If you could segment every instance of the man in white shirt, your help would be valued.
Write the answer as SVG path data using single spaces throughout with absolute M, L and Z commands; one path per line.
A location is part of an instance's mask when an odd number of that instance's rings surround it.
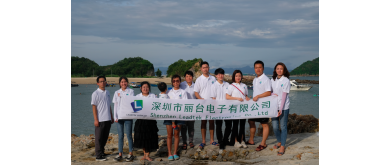
M 107 85 L 106 78 L 103 76 L 98 76 L 97 80 L 97 84 L 99 87 L 97 90 L 92 93 L 92 98 L 91 103 L 93 111 L 95 130 L 95 146 L 96 160 L 99 161 L 105 161 L 106 159 L 105 160 L 104 148 L 108 138 L 111 125 L 114 121 L 111 108 L 110 96 L 110 92 L 106 90 L 105 89 L 106 83 Z
M 271 82 L 269 78 L 263 73 L 264 69 L 264 64 L 262 61 L 258 60 L 254 63 L 254 70 L 256 74 L 256 76 L 253 81 L 253 101 L 257 101 L 260 98 L 266 97 L 271 95 Z M 254 136 L 256 131 L 256 127 L 255 122 L 260 122 L 263 128 L 263 132 L 262 141 L 258 148 L 257 147 L 256 151 L 260 151 L 265 148 L 267 147 L 266 142 L 269 132 L 269 125 L 268 127 L 269 118 L 255 118 L 251 119 L 247 119 L 250 126 L 250 136 L 249 141 L 245 144 L 249 145 L 253 145 L 255 144 L 254 140 Z
M 189 121 L 185 121 L 185 125 L 182 125 L 181 132 L 182 139 L 183 143 L 182 149 L 185 150 L 187 149 L 187 137 L 186 133 L 188 133 L 189 137 L 189 144 L 190 148 L 193 148 L 194 146 L 193 140 L 194 134 L 194 125 L 195 121 L 193 119 L 192 121 L 188 120 Z M 189 99 L 196 99 L 196 98 L 194 94 L 193 72 L 191 71 L 186 71 L 184 75 L 185 79 L 185 81 L 180 84 L 180 87 L 181 89 L 186 91 L 188 100 Z
M 226 93 L 228 89 L 229 85 L 229 83 L 224 81 L 224 75 L 225 73 L 223 69 L 221 68 L 219 68 L 215 70 L 215 75 L 217 79 L 217 82 L 212 85 L 211 98 L 215 100 L 226 100 Z M 226 141 L 228 141 L 228 136 L 230 135 L 231 129 L 226 129 L 225 134 L 224 132 L 224 137 L 226 137 L 226 139 L 223 139 L 222 128 L 222 126 L 223 120 L 215 120 L 216 126 L 216 134 L 218 142 L 220 146 L 220 150 L 219 153 L 221 154 L 223 149 L 225 149 Z M 226 125 L 226 128 L 230 126 Z
M 202 62 L 201 63 L 201 70 L 203 74 L 199 77 L 197 79 L 194 86 L 194 93 L 197 99 L 211 99 L 210 94 L 211 96 L 211 87 L 216 81 L 215 77 L 209 75 L 209 66 L 208 62 L 204 61 Z M 207 121 L 202 119 L 201 124 L 202 142 L 199 146 L 199 149 L 203 149 L 205 145 L 206 141 L 206 127 Z M 214 145 L 218 145 L 214 140 L 214 121 L 209 119 L 210 144 Z

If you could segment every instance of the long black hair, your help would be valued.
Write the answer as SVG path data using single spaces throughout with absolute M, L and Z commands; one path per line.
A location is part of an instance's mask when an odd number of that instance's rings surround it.
M 128 84 L 129 82 L 127 78 L 127 77 L 123 76 L 119 78 L 119 85 L 121 89 L 120 83 L 122 79 L 126 79 L 125 80 Z
M 274 79 L 272 80 L 275 80 L 277 76 L 276 69 L 278 65 L 279 65 L 283 66 L 284 72 L 283 70 L 283 75 L 289 79 L 290 74 L 288 70 L 287 69 L 287 68 L 284 63 L 280 62 L 275 65 L 272 78 Z
M 235 75 L 238 73 L 242 74 L 241 75 L 241 79 L 240 84 L 242 82 L 243 76 L 242 72 L 239 70 L 235 70 L 233 73 L 232 78 L 232 82 L 235 83 L 236 83 L 235 79 Z
M 142 94 L 142 86 L 145 84 L 147 84 L 149 88 L 149 92 L 148 95 L 150 93 L 151 87 L 149 82 L 145 81 L 143 81 L 142 83 L 141 81 L 140 90 Z

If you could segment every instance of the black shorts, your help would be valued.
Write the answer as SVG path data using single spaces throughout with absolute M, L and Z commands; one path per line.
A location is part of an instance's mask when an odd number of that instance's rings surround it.
M 269 122 L 269 118 L 254 118 L 250 119 L 247 120 L 257 122 L 263 123 L 265 123 Z

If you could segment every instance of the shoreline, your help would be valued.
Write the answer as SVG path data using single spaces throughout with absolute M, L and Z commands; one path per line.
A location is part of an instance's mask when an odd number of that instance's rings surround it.
M 128 78 L 129 82 L 138 82 L 147 81 L 151 84 L 156 84 L 159 82 L 164 82 L 167 84 L 171 85 L 171 78 Z M 96 77 L 88 77 L 82 78 L 83 77 L 79 78 L 71 78 L 71 83 L 74 84 L 96 84 Z M 118 84 L 119 78 L 120 77 L 106 77 L 107 84 Z
M 285 155 L 277 156 L 278 149 L 274 149 L 273 147 L 277 142 L 275 136 L 269 136 L 266 142 L 267 148 L 261 151 L 255 151 L 256 147 L 261 144 L 262 136 L 254 136 L 255 145 L 248 145 L 248 148 L 236 148 L 233 146 L 226 146 L 223 153 L 219 154 L 219 147 L 209 144 L 208 134 L 206 147 L 201 151 L 197 151 L 197 146 L 202 142 L 202 138 L 195 138 L 194 140 L 195 148 L 187 148 L 185 151 L 178 147 L 179 160 L 171 161 L 167 161 L 168 153 L 166 141 L 167 136 L 159 136 L 159 150 L 150 153 L 153 162 L 140 162 L 140 160 L 143 156 L 143 150 L 135 147 L 132 154 L 136 157 L 133 161 L 126 163 L 133 164 L 138 164 L 142 163 L 151 164 L 168 164 L 168 163 L 183 164 L 255 164 L 319 164 L 319 132 L 314 133 L 309 133 L 289 134 L 287 138 Z M 118 155 L 118 134 L 110 134 L 109 139 L 105 147 L 105 153 L 110 155 L 106 156 L 106 161 L 99 162 L 95 161 L 95 149 L 92 143 L 94 139 L 93 135 L 76 137 L 77 136 L 72 136 L 71 149 L 71 164 L 103 164 L 124 163 L 126 162 L 124 160 L 117 162 L 112 160 Z M 128 154 L 129 150 L 125 136 L 124 138 L 125 139 L 123 153 Z M 84 143 L 84 148 L 76 145 L 76 144 Z M 179 145 L 182 145 L 181 137 Z M 89 141 L 84 139 L 91 139 Z

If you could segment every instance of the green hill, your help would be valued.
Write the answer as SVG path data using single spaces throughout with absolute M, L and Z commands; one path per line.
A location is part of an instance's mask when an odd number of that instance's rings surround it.
M 81 57 L 81 58 L 73 56 L 71 58 L 71 77 L 88 77 L 100 75 L 111 76 L 109 75 L 118 76 L 137 77 L 154 76 L 154 69 L 153 64 L 146 60 L 140 57 L 129 58 L 125 58 L 112 65 L 100 66 L 95 62 L 87 58 Z
M 81 77 L 92 76 L 93 74 L 93 70 L 98 70 L 99 66 L 97 63 L 87 58 L 82 57 L 72 56 L 71 59 L 71 76 Z
M 189 60 L 185 61 L 182 59 L 180 59 L 169 66 L 167 70 L 167 77 L 169 77 L 173 75 L 177 74 L 181 76 L 188 70 L 196 63 L 199 61 L 203 62 L 202 61 L 202 59 L 200 57 L 199 59 L 195 58 L 193 60 Z M 197 72 L 196 70 L 195 72 Z
M 302 64 L 301 65 L 290 72 L 290 75 L 319 75 L 319 57 L 311 61 L 307 61 Z

